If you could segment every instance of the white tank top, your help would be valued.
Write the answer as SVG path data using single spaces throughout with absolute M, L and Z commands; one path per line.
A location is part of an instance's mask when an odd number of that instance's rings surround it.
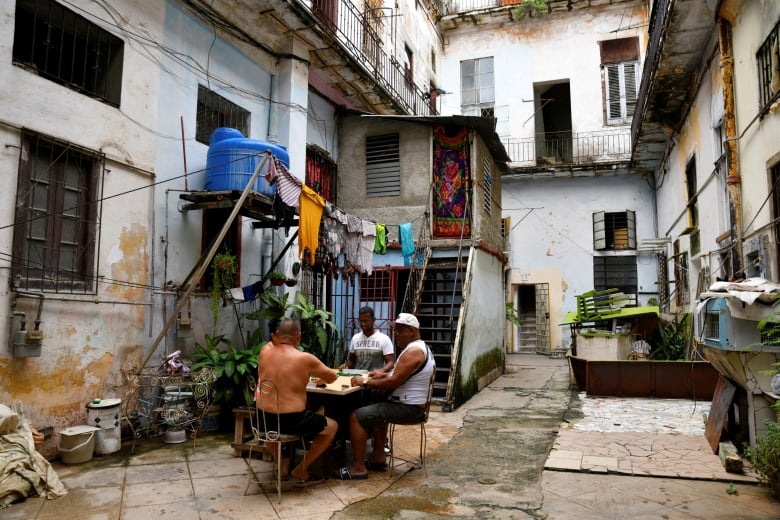
M 392 396 L 397 398 L 405 404 L 420 405 L 426 404 L 428 397 L 428 390 L 431 377 L 435 369 L 435 362 L 433 354 L 422 340 L 415 340 L 407 345 L 403 351 L 398 357 L 397 363 L 405 353 L 411 349 L 419 349 L 426 355 L 426 361 L 424 367 L 414 375 L 410 376 L 408 380 L 393 392 Z

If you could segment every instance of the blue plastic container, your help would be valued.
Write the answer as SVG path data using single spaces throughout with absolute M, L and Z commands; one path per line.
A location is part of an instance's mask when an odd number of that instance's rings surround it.
M 284 147 L 267 142 L 246 138 L 239 130 L 232 128 L 217 128 L 210 136 L 206 167 L 205 182 L 205 189 L 209 191 L 215 191 L 236 190 L 243 191 L 252 176 L 257 165 L 262 161 L 264 152 L 270 151 L 289 169 L 289 155 Z M 276 187 L 269 184 L 264 176 L 268 164 L 259 175 L 253 187 L 254 191 L 271 197 L 275 195 Z

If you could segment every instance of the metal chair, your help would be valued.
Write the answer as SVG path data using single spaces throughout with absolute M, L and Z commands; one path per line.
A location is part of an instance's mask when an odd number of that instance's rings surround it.
M 425 454 L 427 446 L 427 436 L 425 426 L 428 420 L 430 408 L 436 373 L 435 367 L 429 382 L 426 405 L 425 406 L 423 419 L 417 422 L 399 423 L 389 423 L 388 430 L 388 435 L 390 443 L 390 460 L 389 467 L 391 472 L 394 467 L 394 459 L 397 451 L 395 448 L 394 439 L 395 427 L 398 425 L 420 425 L 420 448 L 419 463 L 414 465 L 415 469 L 423 468 L 424 464 Z M 396 457 L 406 462 L 413 464 L 413 462 L 400 457 Z
M 299 441 L 303 450 L 303 456 L 305 462 L 306 452 L 305 440 L 302 435 L 286 434 L 281 432 L 280 420 L 277 413 L 275 423 L 269 423 L 264 409 L 271 403 L 275 404 L 274 409 L 278 410 L 279 400 L 277 388 L 274 382 L 270 380 L 260 380 L 257 385 L 255 394 L 256 404 L 255 411 L 250 416 L 252 439 L 244 444 L 249 446 L 247 462 L 250 469 L 250 481 L 247 486 L 247 490 L 252 483 L 261 484 L 254 472 L 251 465 L 252 452 L 254 448 L 262 449 L 270 444 L 274 446 L 273 472 L 275 477 L 275 484 L 280 505 L 281 503 L 282 477 L 281 472 L 282 449 L 285 444 L 294 447 Z M 290 458 L 288 469 L 292 469 L 295 458 L 295 452 L 293 448 Z

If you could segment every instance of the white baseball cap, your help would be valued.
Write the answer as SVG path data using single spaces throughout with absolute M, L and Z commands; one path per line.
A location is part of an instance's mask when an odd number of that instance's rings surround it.
M 419 322 L 417 318 L 413 315 L 408 313 L 400 313 L 394 323 L 397 324 L 409 326 L 414 328 L 419 329 Z

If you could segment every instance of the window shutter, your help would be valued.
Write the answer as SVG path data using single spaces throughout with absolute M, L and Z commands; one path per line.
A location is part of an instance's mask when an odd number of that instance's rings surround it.
M 387 196 L 400 196 L 400 147 L 398 134 L 389 134 L 391 135 L 371 136 L 366 138 L 366 195 L 370 197 Z
M 637 84 L 636 77 L 637 63 L 623 63 L 623 68 L 625 91 L 626 117 L 632 117 L 636 103 L 637 91 Z
M 635 212 L 630 210 L 626 210 L 626 215 L 628 235 L 628 249 L 636 249 L 637 247 L 636 239 L 635 220 Z
M 594 250 L 606 250 L 606 233 L 605 228 L 606 224 L 604 211 L 593 213 L 593 228 L 594 246 Z
M 617 119 L 621 118 L 620 73 L 619 68 L 619 64 L 611 64 L 606 66 L 607 100 L 608 119 Z

